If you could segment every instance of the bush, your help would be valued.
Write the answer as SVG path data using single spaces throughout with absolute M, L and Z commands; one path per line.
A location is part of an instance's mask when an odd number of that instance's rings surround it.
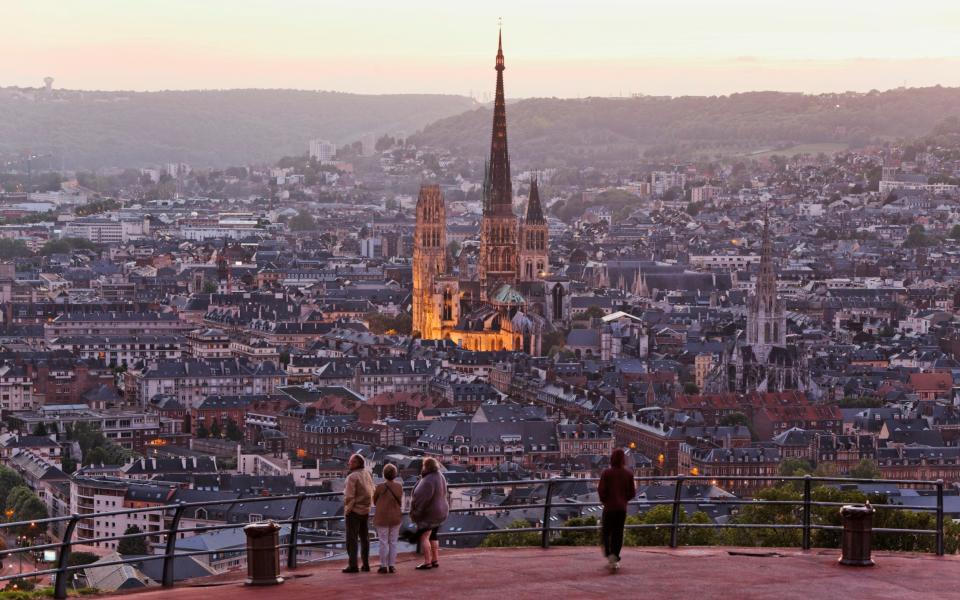
M 551 540 L 552 544 L 564 546 L 598 546 L 600 543 L 600 531 L 562 531 L 556 538 Z M 564 526 L 576 527 L 581 526 L 598 526 L 599 522 L 597 517 L 575 517 L 567 521 Z
M 540 533 L 536 532 L 518 532 L 514 533 L 495 533 L 487 535 L 480 546 L 485 547 L 507 547 L 530 546 L 536 546 L 540 545 L 542 537 Z M 520 519 L 510 523 L 505 530 L 529 528 L 531 524 L 524 520 Z
M 672 505 L 658 505 L 642 515 L 635 515 L 627 518 L 627 525 L 655 525 L 655 528 L 626 529 L 624 544 L 629 546 L 667 546 L 670 542 L 672 518 Z M 678 545 L 712 545 L 716 543 L 717 531 L 712 528 L 701 528 L 680 528 L 678 535 Z M 705 513 L 697 512 L 690 516 L 682 509 L 679 516 L 680 523 L 708 524 L 712 521 Z

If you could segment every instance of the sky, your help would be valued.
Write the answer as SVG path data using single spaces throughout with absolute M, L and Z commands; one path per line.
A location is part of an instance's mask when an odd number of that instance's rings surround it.
M 713 95 L 756 90 L 772 90 L 820 93 L 935 85 L 960 86 L 960 2 L 953 0 L 809 0 L 786 2 L 779 0 L 486 0 L 477 3 L 464 0 L 231 0 L 0 0 L 4 26 L 0 41 L 0 86 L 40 86 L 45 75 L 53 77 L 55 88 L 127 90 L 257 88 L 299 88 L 364 93 L 453 93 L 487 100 L 493 90 L 497 27 L 503 21 L 507 97 L 657 95 Z

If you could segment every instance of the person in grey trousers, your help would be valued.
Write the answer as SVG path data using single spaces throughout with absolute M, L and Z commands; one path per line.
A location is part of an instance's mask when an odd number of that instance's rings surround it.
M 395 573 L 399 532 L 402 521 L 403 499 L 403 491 L 402 484 L 395 480 L 398 473 L 396 466 L 392 464 L 386 464 L 383 468 L 383 476 L 385 480 L 376 487 L 373 496 L 375 510 L 373 520 L 379 542 L 379 549 L 380 565 L 377 573 Z

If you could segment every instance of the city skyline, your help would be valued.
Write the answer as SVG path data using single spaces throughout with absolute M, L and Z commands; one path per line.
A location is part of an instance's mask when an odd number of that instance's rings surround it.
M 478 7 L 421 1 L 401 6 L 375 2 L 364 12 L 345 5 L 288 0 L 281 3 L 248 2 L 240 5 L 209 2 L 198 5 L 181 2 L 127 4 L 109 0 L 97 0 L 81 6 L 38 2 L 10 7 L 9 20 L 24 25 L 7 32 L 0 46 L 10 60 L 0 85 L 39 86 L 46 75 L 55 78 L 55 86 L 76 89 L 131 90 L 253 88 L 319 89 L 361 93 L 441 93 L 470 95 L 487 101 L 486 66 L 498 18 L 502 16 L 516 83 L 507 90 L 507 97 L 657 95 L 713 95 L 755 90 L 773 90 L 817 93 L 960 84 L 960 51 L 954 43 L 960 8 L 945 2 L 923 1 L 908 8 L 889 2 L 871 3 L 869 14 L 859 2 L 838 6 L 819 0 L 798 8 L 776 7 L 750 0 L 717 5 L 697 0 L 643 8 L 614 0 L 598 3 L 588 13 L 574 3 L 526 2 L 518 6 L 498 2 Z

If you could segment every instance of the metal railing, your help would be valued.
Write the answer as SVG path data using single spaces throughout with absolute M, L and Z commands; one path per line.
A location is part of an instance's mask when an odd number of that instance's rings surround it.
M 176 551 L 176 543 L 182 534 L 195 534 L 242 528 L 247 522 L 181 527 L 186 510 L 294 500 L 293 508 L 289 518 L 274 520 L 278 525 L 290 524 L 288 539 L 279 546 L 287 552 L 287 569 L 297 569 L 298 563 L 297 549 L 344 544 L 345 538 L 317 541 L 299 541 L 303 523 L 315 524 L 345 519 L 342 515 L 304 516 L 303 509 L 307 500 L 322 500 L 342 497 L 340 492 L 301 493 L 288 495 L 248 497 L 180 503 L 158 506 L 79 514 L 28 521 L 0 523 L 0 537 L 12 529 L 65 524 L 62 540 L 0 551 L 0 559 L 22 553 L 57 550 L 56 567 L 0 576 L 0 582 L 54 575 L 54 599 L 66 599 L 70 574 L 92 567 L 104 567 L 163 560 L 161 586 L 173 587 L 175 579 L 175 561 L 179 558 L 224 553 L 230 550 L 208 550 Z M 937 500 L 934 507 L 893 504 L 873 504 L 879 509 L 935 512 L 935 529 L 874 528 L 872 532 L 905 535 L 935 535 L 934 551 L 939 557 L 944 554 L 944 482 L 920 480 L 882 480 L 835 477 L 737 476 L 655 476 L 634 478 L 636 482 L 649 484 L 672 483 L 674 487 L 672 499 L 634 500 L 631 505 L 650 507 L 667 504 L 672 507 L 670 523 L 627 523 L 626 529 L 669 529 L 669 547 L 676 548 L 679 544 L 679 532 L 687 528 L 802 530 L 800 548 L 808 551 L 812 546 L 811 533 L 818 530 L 833 531 L 843 530 L 840 526 L 812 523 L 813 509 L 817 507 L 840 507 L 847 503 L 812 500 L 813 484 L 877 484 L 934 488 Z M 542 509 L 539 526 L 507 529 L 489 529 L 465 531 L 441 531 L 438 536 L 445 538 L 536 532 L 540 534 L 542 548 L 549 548 L 552 537 L 565 531 L 598 531 L 598 525 L 574 526 L 552 525 L 556 509 L 566 508 L 583 510 L 600 506 L 600 502 L 554 501 L 558 485 L 596 482 L 597 478 L 570 479 L 541 479 L 456 483 L 449 484 L 448 489 L 500 489 L 546 485 L 543 502 L 506 505 L 451 508 L 450 513 L 477 514 L 515 510 Z M 778 506 L 799 508 L 800 523 L 690 523 L 680 520 L 684 505 L 707 505 L 722 506 Z M 693 483 L 709 484 L 718 481 L 752 483 L 793 482 L 803 487 L 800 500 L 760 500 L 722 497 L 715 499 L 683 496 L 684 486 Z M 69 565 L 69 559 L 74 545 L 156 537 L 165 536 L 163 553 L 131 557 L 80 565 Z M 92 538 L 75 538 L 80 521 L 160 512 L 170 525 L 160 530 Z

